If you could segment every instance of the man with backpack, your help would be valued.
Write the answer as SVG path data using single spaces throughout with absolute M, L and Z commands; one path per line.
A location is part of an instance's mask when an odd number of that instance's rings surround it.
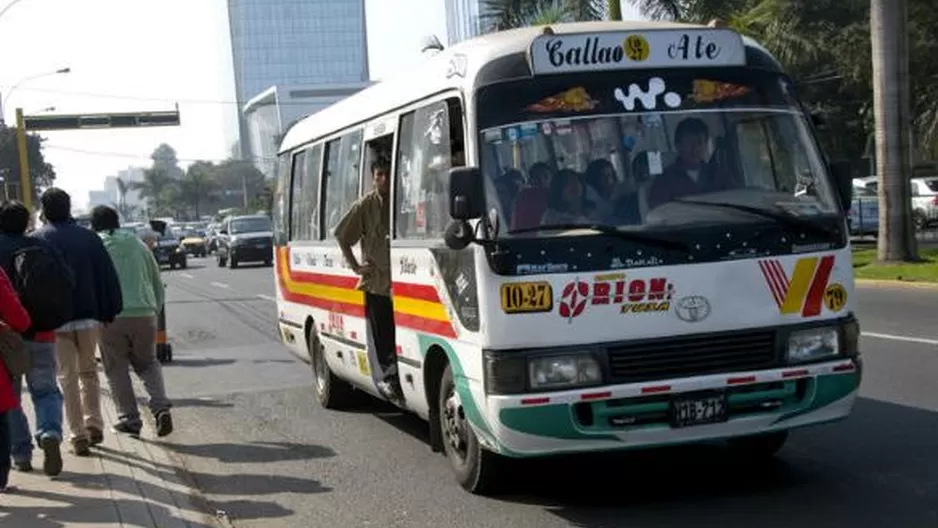
M 103 442 L 103 420 L 100 399 L 100 387 L 95 356 L 100 324 L 110 324 L 122 310 L 122 295 L 116 270 L 100 238 L 89 229 L 79 226 L 72 217 L 70 196 L 64 191 L 53 187 L 43 192 L 40 198 L 44 226 L 33 232 L 32 236 L 45 240 L 59 250 L 74 274 L 76 286 L 72 304 L 72 314 L 67 323 L 56 330 L 56 351 L 59 373 L 58 379 L 63 392 L 65 414 L 74 451 L 77 456 L 89 456 L 91 446 Z
M 52 477 L 62 471 L 60 445 L 62 437 L 63 399 L 56 379 L 55 330 L 71 318 L 74 288 L 74 279 L 71 271 L 55 248 L 41 240 L 25 235 L 30 219 L 30 213 L 23 203 L 13 201 L 0 204 L 0 263 L 30 317 L 31 323 L 23 337 L 31 356 L 31 366 L 25 377 L 35 412 L 36 428 L 35 440 L 44 452 L 43 472 Z M 10 412 L 11 453 L 15 467 L 21 471 L 31 471 L 33 447 L 28 420 L 20 407 Z M 23 375 L 14 378 L 14 389 L 18 395 L 21 391 Z

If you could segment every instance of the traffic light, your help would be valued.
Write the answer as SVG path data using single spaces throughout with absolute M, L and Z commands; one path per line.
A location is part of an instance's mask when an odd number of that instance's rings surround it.
M 172 111 L 97 114 L 23 116 L 25 128 L 30 131 L 71 130 L 106 128 L 124 128 L 162 126 L 178 126 L 180 122 L 180 115 L 178 110 Z

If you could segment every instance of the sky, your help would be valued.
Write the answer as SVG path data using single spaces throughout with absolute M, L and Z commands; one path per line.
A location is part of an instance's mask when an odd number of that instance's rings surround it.
M 11 6 L 0 18 L 0 92 L 3 98 L 3 115 L 8 123 L 13 123 L 15 108 L 21 107 L 27 115 L 41 113 L 49 107 L 55 107 L 54 113 L 89 113 L 172 110 L 178 102 L 182 125 L 177 127 L 45 132 L 44 155 L 57 171 L 56 185 L 71 193 L 76 209 L 86 206 L 89 190 L 102 189 L 104 178 L 130 166 L 148 166 L 150 153 L 163 141 L 174 147 L 183 166 L 197 159 L 219 161 L 228 157 L 236 137 L 236 110 L 226 0 L 17 0 L 0 0 L 0 9 Z M 434 34 L 446 43 L 444 0 L 365 0 L 371 77 L 377 80 L 421 60 L 420 45 L 423 36 Z M 639 13 L 624 4 L 624 19 L 636 19 Z M 71 73 L 41 75 L 68 67 Z

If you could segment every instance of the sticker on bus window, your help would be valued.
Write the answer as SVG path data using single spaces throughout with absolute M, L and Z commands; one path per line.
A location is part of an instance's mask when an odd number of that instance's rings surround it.
M 707 80 L 693 80 L 693 92 L 691 96 L 692 100 L 699 103 L 711 103 L 745 95 L 750 92 L 750 88 L 746 86 L 731 83 Z
M 575 87 L 560 93 L 547 97 L 536 103 L 530 105 L 525 109 L 531 112 L 543 113 L 566 112 L 582 112 L 592 110 L 598 106 L 599 102 L 591 97 L 584 87 Z
M 661 153 L 657 151 L 648 151 L 647 155 L 649 174 L 654 175 L 659 175 L 663 173 L 663 166 Z
M 519 131 L 517 127 L 512 127 L 507 129 L 507 134 L 508 140 L 514 142 L 518 140 L 519 136 Z
M 538 127 L 536 123 L 525 123 L 520 126 L 520 137 L 525 138 L 536 137 L 538 134 Z
M 488 143 L 501 143 L 503 136 L 501 129 L 491 129 L 484 132 L 484 140 Z
M 558 120 L 554 122 L 555 129 L 556 135 L 568 135 L 573 132 L 571 120 Z

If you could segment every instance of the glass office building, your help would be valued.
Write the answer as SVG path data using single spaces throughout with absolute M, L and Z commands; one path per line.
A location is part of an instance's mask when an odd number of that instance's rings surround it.
M 366 85 L 369 78 L 366 41 L 364 0 L 228 0 L 228 13 L 237 99 L 239 112 L 240 152 L 242 157 L 249 159 L 255 154 L 251 141 L 252 132 L 244 112 L 246 104 L 276 86 L 304 86 L 308 90 L 323 90 L 327 93 L 355 91 Z M 307 115 L 319 109 L 315 104 L 304 110 L 302 100 L 293 100 L 290 104 L 294 111 Z M 272 122 L 273 117 L 257 115 L 257 120 Z
M 479 0 L 444 0 L 446 19 L 448 43 L 450 45 L 472 38 L 481 34 L 482 27 L 481 14 L 482 10 Z

